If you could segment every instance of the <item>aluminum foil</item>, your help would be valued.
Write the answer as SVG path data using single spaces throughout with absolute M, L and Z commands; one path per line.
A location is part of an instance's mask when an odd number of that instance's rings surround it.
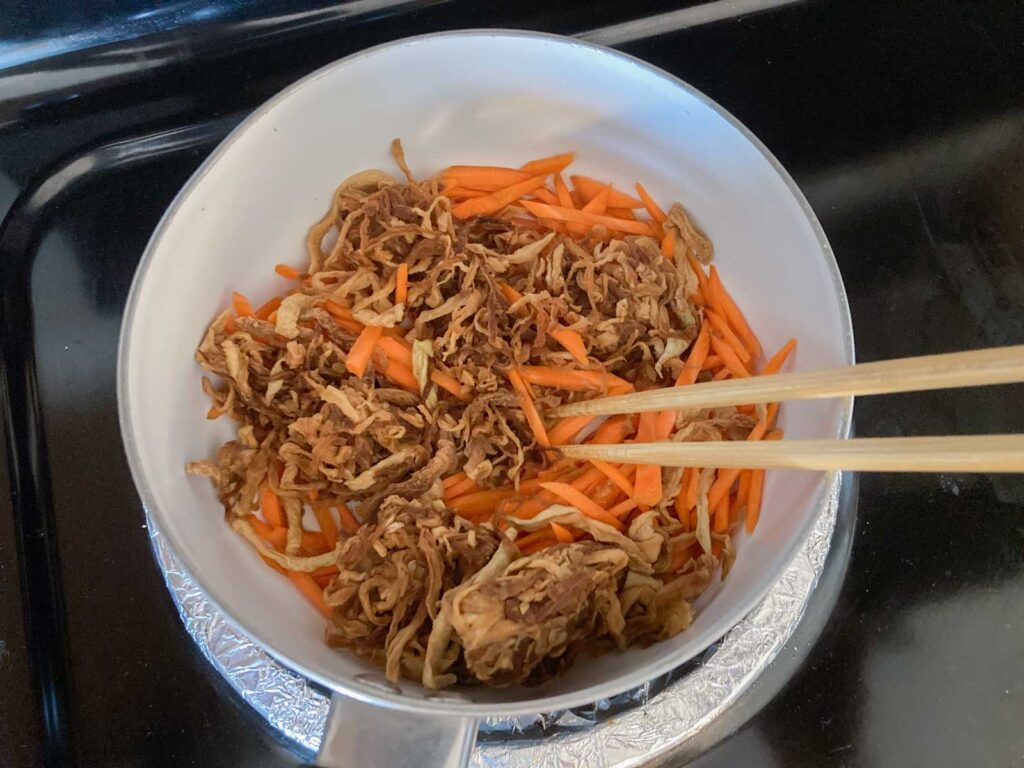
M 629 692 L 576 709 L 516 718 L 490 718 L 482 722 L 471 764 L 475 768 L 561 768 L 584 765 L 594 768 L 626 768 L 644 765 L 681 746 L 738 699 L 781 650 L 799 622 L 825 562 L 836 520 L 842 475 L 835 473 L 821 502 L 819 515 L 802 547 L 762 603 L 702 655 L 670 673 Z M 187 630 L 200 650 L 238 694 L 264 718 L 271 727 L 303 749 L 316 751 L 324 734 L 330 697 L 319 687 L 277 662 L 216 609 L 178 561 L 166 540 L 154 526 L 147 512 L 147 521 L 157 561 Z

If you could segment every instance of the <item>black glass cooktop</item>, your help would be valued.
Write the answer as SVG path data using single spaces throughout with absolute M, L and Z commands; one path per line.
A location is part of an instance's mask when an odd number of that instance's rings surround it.
M 458 27 L 515 27 L 584 35 L 662 66 L 707 93 L 752 129 L 790 170 L 812 204 L 834 248 L 849 294 L 860 361 L 1024 342 L 1024 7 L 1014 1 L 754 0 L 496 3 L 466 0 L 356 0 L 329 6 L 316 2 L 31 2 L 8 0 L 0 3 L 0 371 L 4 461 L 0 463 L 0 766 L 296 766 L 304 759 L 279 742 L 212 672 L 183 630 L 154 563 L 117 427 L 114 376 L 118 326 L 131 277 L 147 238 L 173 195 L 224 134 L 257 105 L 290 82 L 340 56 L 391 38 Z M 806 621 L 773 668 L 701 744 L 667 763 L 706 766 L 1024 766 L 1024 476 L 874 475 L 861 476 L 859 502 L 839 530 L 833 561 Z M 864 436 L 1024 431 L 1024 387 L 1007 387 L 866 399 L 855 407 L 856 432 Z

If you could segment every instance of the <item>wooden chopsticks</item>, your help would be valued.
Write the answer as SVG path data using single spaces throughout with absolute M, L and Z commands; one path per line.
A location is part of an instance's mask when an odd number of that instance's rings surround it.
M 717 407 L 732 405 L 917 391 L 1008 383 L 1024 381 L 1024 345 L 890 360 L 819 371 L 785 373 L 659 389 L 629 394 L 597 398 L 564 405 L 548 411 L 549 416 L 604 415 Z
M 1024 472 L 1024 434 L 889 438 L 859 438 L 844 440 L 794 440 L 774 441 L 670 442 L 559 446 L 563 455 L 574 459 L 593 459 L 619 463 L 648 464 L 679 467 L 768 468 L 902 472 Z

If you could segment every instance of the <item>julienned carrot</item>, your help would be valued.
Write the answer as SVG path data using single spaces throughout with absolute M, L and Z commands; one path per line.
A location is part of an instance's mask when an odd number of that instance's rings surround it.
M 571 329 L 564 328 L 560 328 L 551 332 L 550 335 L 569 352 L 582 365 L 588 365 L 589 363 L 585 342 L 579 333 Z
M 575 538 L 571 531 L 558 523 L 553 522 L 550 524 L 557 540 L 561 543 L 572 543 L 575 539 Z
M 695 383 L 698 376 L 704 365 L 710 350 L 710 334 L 706 323 L 701 329 L 691 349 L 683 368 L 676 380 L 677 387 Z
M 591 491 L 601 483 L 606 478 L 600 470 L 593 466 L 587 468 L 577 477 L 568 484 L 582 493 L 587 493 Z
M 406 341 L 386 335 L 382 335 L 377 344 L 392 361 L 411 371 L 412 365 L 412 350 Z M 461 384 L 449 374 L 432 367 L 430 374 L 431 381 L 459 398 L 465 398 L 464 391 Z M 407 380 L 404 371 L 396 371 L 396 375 L 403 375 L 403 380 Z M 418 389 L 418 383 L 412 389 Z
M 745 521 L 745 529 L 747 533 L 752 533 L 756 526 L 759 518 L 762 496 L 765 470 L 761 469 L 753 470 L 751 478 Z
M 740 472 L 737 488 L 736 499 L 736 509 L 744 507 L 748 504 L 749 496 L 750 483 L 753 470 L 746 469 Z
M 310 575 L 306 573 L 291 571 L 287 571 L 287 576 L 312 603 L 325 615 L 330 617 L 331 613 L 324 600 L 323 595 L 323 591 Z
M 375 347 L 382 334 L 383 328 L 379 326 L 366 326 L 359 334 L 346 358 L 346 368 L 357 377 L 363 376 L 370 361 Z
M 636 500 L 632 498 L 629 498 L 608 509 L 608 513 L 617 519 L 621 519 L 639 505 Z
M 408 291 L 408 263 L 402 262 L 397 269 L 396 275 L 395 304 L 403 304 L 407 301 Z
M 277 264 L 275 267 L 275 273 L 284 278 L 291 280 L 299 280 L 305 276 L 297 269 L 288 265 L 282 264 Z
M 275 296 L 262 305 L 253 312 L 253 316 L 262 320 L 267 320 L 278 308 L 282 302 L 281 297 Z
M 461 202 L 452 208 L 452 213 L 461 219 L 497 212 L 544 184 L 547 178 L 543 176 L 537 176 L 514 184 L 484 196 Z M 524 205 L 528 204 L 524 201 Z
M 670 229 L 661 240 L 661 252 L 664 257 L 672 261 L 675 253 L 676 238 L 674 229 Z
M 442 171 L 442 179 L 447 184 L 474 189 L 484 189 L 489 186 L 500 188 L 507 187 L 528 179 L 531 175 L 522 171 L 509 168 L 486 166 L 452 166 Z
M 717 478 L 708 492 L 708 503 L 710 508 L 716 508 L 722 497 L 730 491 L 741 470 L 736 468 L 726 470 L 720 470 Z M 768 425 L 766 421 L 759 421 L 745 439 L 752 442 L 760 440 L 766 433 Z
M 736 353 L 740 360 L 745 364 L 750 362 L 751 356 L 744 344 L 733 332 L 725 318 L 708 308 L 705 313 L 712 326 L 721 334 L 723 338 Z
M 232 305 L 236 315 L 240 317 L 250 317 L 254 315 L 253 309 L 248 299 L 238 292 L 233 292 L 232 297 Z
M 463 480 L 444 491 L 444 495 L 445 499 L 453 499 L 471 493 L 478 492 L 482 490 L 473 479 L 466 477 Z
M 663 496 L 663 490 L 661 465 L 637 465 L 633 497 L 638 503 L 653 506 L 660 502 Z M 638 442 L 651 442 L 657 440 L 657 421 L 658 415 L 655 411 L 640 414 L 637 438 Z
M 323 505 L 315 504 L 313 508 L 314 515 L 328 544 L 332 549 L 337 542 L 339 537 L 338 527 L 329 508 Z
M 651 219 L 658 225 L 663 225 L 667 219 L 665 212 L 661 209 L 640 182 L 636 182 L 636 189 L 641 200 Z
M 554 180 L 556 194 L 558 198 L 560 206 L 567 208 L 574 208 L 576 207 L 569 190 L 563 178 L 560 173 L 556 173 Z
M 713 264 L 710 269 L 709 284 L 712 295 L 706 297 L 715 303 L 725 317 L 748 346 L 755 357 L 761 356 L 762 350 L 760 343 L 756 335 L 747 322 L 743 314 L 724 287 L 716 268 Z
M 766 364 L 761 375 L 775 374 L 780 370 L 788 357 L 797 346 L 797 339 L 790 339 L 783 346 Z
M 604 214 L 608 206 L 608 202 L 613 191 L 609 183 L 604 189 L 585 204 L 582 209 L 585 212 L 599 214 Z
M 219 407 L 213 406 L 208 409 L 206 416 L 207 420 L 214 420 L 220 417 L 224 412 Z
M 448 506 L 459 515 L 477 516 L 486 513 L 493 512 L 499 503 L 515 495 L 515 491 L 511 489 L 491 489 L 465 495 L 447 502 Z
M 544 366 L 523 366 L 519 370 L 524 380 L 532 384 L 540 386 L 547 386 L 575 391 L 591 392 L 609 389 L 616 385 L 633 387 L 628 382 L 613 374 L 593 371 L 562 370 Z
M 571 175 L 571 180 L 582 201 L 586 203 L 599 195 L 608 185 L 600 181 L 581 175 Z M 642 201 L 620 191 L 612 190 L 607 204 L 613 207 L 622 208 L 639 208 L 643 207 Z M 643 234 L 650 233 L 648 228 Z
M 548 157 L 536 159 L 528 162 L 521 166 L 520 170 L 525 173 L 533 175 L 559 173 L 571 164 L 575 157 L 575 152 L 569 152 Z
M 443 479 L 442 484 L 443 489 L 446 491 L 450 488 L 460 483 L 467 478 L 467 474 L 463 471 L 460 472 Z
M 563 445 L 568 443 L 585 427 L 595 418 L 589 415 L 562 418 L 553 428 L 548 431 L 549 439 L 552 445 Z
M 523 201 L 523 206 L 538 218 L 551 219 L 593 226 L 602 226 L 609 230 L 633 234 L 647 235 L 651 233 L 649 225 L 644 222 L 621 219 L 599 214 L 589 213 L 578 210 L 528 201 Z
M 268 543 L 274 548 L 280 550 L 284 549 L 287 537 L 287 529 L 283 527 L 275 527 L 254 516 L 249 516 L 247 520 L 254 531 L 257 535 Z
M 712 378 L 713 381 L 720 381 L 728 379 L 733 374 L 729 367 L 723 366 Z
M 514 304 L 518 301 L 523 298 L 523 295 L 510 285 L 504 282 L 499 282 L 498 286 L 503 296 L 510 304 Z
M 636 221 L 637 217 L 631 208 L 618 208 L 610 206 L 605 211 L 607 215 L 628 220 Z
M 537 411 L 532 398 L 519 372 L 515 370 L 509 370 L 508 376 L 514 389 L 519 396 L 522 409 L 537 442 L 542 447 L 550 447 L 551 444 L 542 419 Z
M 625 474 L 615 466 L 603 461 L 592 459 L 589 461 L 614 484 L 628 496 L 632 497 L 634 494 L 634 489 L 633 485 Z
M 419 392 L 420 387 L 419 383 L 410 367 L 403 364 L 392 359 L 385 357 L 386 366 L 382 366 L 381 373 L 387 378 L 401 387 L 411 392 Z
M 530 194 L 542 202 L 554 205 L 559 205 L 559 198 L 552 192 L 545 187 L 542 186 L 533 190 Z
M 616 444 L 620 443 L 629 435 L 634 431 L 630 417 L 622 415 L 610 418 L 597 428 L 594 433 L 587 442 L 594 444 Z
M 716 330 L 712 330 L 710 339 L 712 347 L 725 363 L 726 367 L 732 374 L 742 378 L 751 376 L 749 372 L 739 358 L 734 350 Z
M 620 521 L 572 486 L 562 482 L 548 482 L 540 484 L 544 489 L 549 491 L 580 511 L 587 516 L 621 529 Z
M 455 186 L 453 187 L 446 187 L 443 191 L 443 195 L 456 202 L 482 197 L 494 190 L 472 189 L 464 187 Z
M 342 502 L 338 506 L 339 516 L 342 526 L 351 533 L 355 532 L 360 528 L 360 524 L 348 507 L 346 503 Z
M 264 518 L 269 525 L 276 527 L 282 527 L 286 525 L 286 520 L 279 497 L 269 486 L 265 485 L 260 489 L 260 497 L 261 507 Z

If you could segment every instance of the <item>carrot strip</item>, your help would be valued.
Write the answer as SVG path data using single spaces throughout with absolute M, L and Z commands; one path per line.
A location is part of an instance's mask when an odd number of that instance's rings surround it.
M 214 420 L 220 417 L 224 412 L 219 408 L 215 406 L 211 406 L 207 412 L 206 417 L 209 420 Z
M 606 209 L 605 213 L 616 218 L 624 219 L 634 221 L 638 220 L 633 210 L 626 208 L 618 208 L 610 206 Z
M 321 554 L 329 551 L 334 548 L 329 546 L 326 537 L 321 533 L 307 530 L 303 530 L 301 547 L 308 552 L 314 554 Z
M 609 419 L 602 424 L 594 433 L 588 441 L 590 444 L 615 444 L 620 443 L 629 435 L 633 433 L 633 427 L 629 416 L 617 416 Z
M 399 265 L 396 274 L 396 279 L 395 300 L 396 304 L 402 304 L 406 303 L 408 294 L 408 264 L 404 262 Z
M 453 499 L 471 492 L 477 492 L 481 490 L 474 480 L 466 476 L 461 482 L 454 484 L 451 488 L 444 491 L 444 495 L 445 499 Z
M 762 355 L 762 348 L 756 335 L 749 325 L 741 311 L 724 287 L 717 269 L 713 264 L 710 269 L 709 285 L 712 295 L 705 294 L 716 306 L 744 340 L 755 357 Z
M 479 198 L 464 201 L 459 203 L 452 208 L 452 213 L 459 218 L 465 219 L 475 216 L 496 212 L 516 201 L 524 195 L 542 186 L 547 179 L 543 176 L 537 176 L 517 183 Z M 525 201 L 523 205 L 528 207 Z
M 729 469 L 720 472 L 708 493 L 708 503 L 710 508 L 716 508 L 722 497 L 729 492 L 742 469 Z M 759 421 L 747 436 L 746 440 L 751 442 L 760 440 L 765 434 L 768 425 L 766 421 Z
M 545 218 L 592 226 L 599 225 L 609 230 L 642 235 L 650 235 L 650 229 L 646 222 L 634 221 L 562 207 L 527 201 L 523 201 L 523 206 L 529 211 L 539 218 Z
M 445 491 L 463 481 L 467 476 L 464 471 L 460 471 L 460 472 L 443 479 L 442 484 L 443 488 Z
M 578 362 L 583 365 L 589 364 L 585 342 L 580 334 L 572 329 L 561 328 L 557 330 L 551 331 L 550 335 L 568 351 L 569 351 Z
M 606 185 L 602 191 L 583 206 L 582 211 L 597 214 L 602 214 L 606 211 L 612 190 L 611 185 Z
M 616 467 L 606 462 L 600 460 L 592 459 L 589 462 L 602 473 L 629 497 L 634 496 L 634 487 L 626 475 Z
M 519 168 L 523 172 L 532 175 L 559 173 L 571 164 L 575 158 L 575 152 L 569 152 L 526 162 Z
M 632 385 L 615 375 L 596 371 L 584 371 L 564 370 L 543 366 L 523 366 L 519 370 L 524 381 L 540 386 L 546 386 L 582 392 L 601 391 L 608 389 L 616 385 L 627 385 L 632 389 Z
M 466 495 L 448 502 L 448 506 L 454 511 L 462 516 L 471 515 L 476 515 L 493 512 L 499 503 L 516 495 L 513 489 L 490 489 Z
M 749 377 L 750 373 L 743 364 L 732 347 L 726 342 L 716 330 L 711 331 L 711 346 L 715 351 L 723 360 L 728 371 L 737 376 L 742 378 Z
M 730 507 L 729 500 L 729 495 L 728 491 L 720 497 L 717 503 L 713 508 L 713 516 L 712 530 L 717 533 L 724 533 L 728 530 L 729 524 L 729 511 Z M 709 498 L 709 507 L 711 505 Z
M 608 513 L 619 520 L 638 506 L 637 501 L 633 498 L 629 498 L 608 509 Z
M 594 417 L 585 415 L 583 416 L 567 417 L 559 421 L 552 429 L 548 431 L 548 436 L 552 445 L 563 445 L 568 443 L 585 427 L 592 421 Z
M 570 482 L 569 485 L 578 490 L 582 493 L 586 493 L 594 489 L 605 477 L 603 473 L 595 467 L 589 467 L 583 471 L 581 475 Z
M 569 529 L 557 523 L 553 522 L 550 524 L 557 540 L 562 543 L 571 543 L 576 539 Z
M 797 345 L 797 339 L 790 339 L 779 351 L 775 353 L 765 366 L 761 375 L 775 374 L 780 370 L 788 357 Z
M 723 338 L 736 353 L 737 357 L 744 363 L 750 363 L 751 357 L 743 343 L 731 329 L 727 321 L 720 315 L 710 309 L 706 309 L 705 313 L 711 324 L 722 336 Z
M 325 300 L 323 306 L 339 325 L 351 332 L 358 335 L 365 327 L 362 323 L 356 320 L 349 309 L 331 300 Z
M 409 369 L 411 374 L 412 360 L 412 350 L 406 341 L 391 336 L 383 335 L 378 341 L 378 345 L 391 360 L 405 368 Z M 459 398 L 464 398 L 465 396 L 462 386 L 456 379 L 449 374 L 434 368 L 430 372 L 431 381 Z M 413 388 L 418 390 L 418 381 Z M 415 376 L 411 378 L 415 383 Z
M 719 381 L 727 379 L 732 375 L 732 371 L 727 367 L 723 366 L 712 378 L 713 381 Z
M 572 486 L 562 482 L 541 483 L 541 487 L 559 497 L 585 515 L 618 528 L 622 527 L 620 521 Z
M 659 225 L 663 225 L 667 219 L 665 212 L 656 203 L 641 183 L 637 182 L 635 187 L 644 207 L 653 221 Z
M 287 528 L 273 526 L 254 516 L 248 516 L 246 519 L 258 536 L 266 541 L 274 548 L 279 550 L 283 550 L 285 546 L 287 537 Z
M 530 174 L 514 169 L 501 167 L 483 166 L 451 166 L 442 172 L 442 178 L 445 183 L 473 189 L 483 189 L 487 186 L 495 186 L 499 188 L 510 186 L 530 178 Z
M 551 445 L 546 429 L 521 374 L 515 370 L 509 370 L 508 375 L 513 388 L 519 396 L 520 402 L 528 423 L 539 445 L 543 447 L 550 447 Z
M 559 206 L 567 208 L 575 208 L 576 206 L 573 200 L 570 192 L 563 178 L 560 173 L 555 173 L 555 188 L 557 197 L 559 201 Z
M 698 375 L 705 364 L 710 348 L 710 334 L 707 325 L 703 325 L 691 349 L 683 368 L 676 381 L 677 387 L 695 383 Z
M 540 187 L 532 191 L 532 196 L 544 203 L 555 205 L 559 205 L 559 198 L 552 192 L 545 187 Z
M 323 505 L 313 505 L 313 509 L 314 515 L 329 547 L 333 549 L 338 540 L 339 536 L 338 527 L 328 507 Z
M 291 571 L 286 571 L 288 577 L 311 602 L 326 616 L 330 617 L 331 612 L 324 601 L 323 594 L 323 590 L 317 585 L 312 576 L 306 573 Z
M 676 243 L 675 229 L 670 229 L 661 241 L 661 252 L 664 257 L 670 260 L 674 258 Z
M 518 301 L 523 298 L 523 295 L 510 285 L 504 282 L 499 282 L 498 286 L 503 296 L 510 305 L 514 304 Z
M 276 527 L 282 527 L 286 525 L 286 520 L 279 497 L 268 485 L 263 485 L 260 490 L 260 497 L 261 507 L 264 518 L 269 525 Z
M 275 267 L 275 273 L 284 278 L 291 280 L 299 280 L 305 276 L 297 269 L 288 265 L 282 264 L 277 264 Z
M 452 200 L 457 202 L 482 197 L 494 190 L 476 189 L 472 189 L 464 187 L 454 186 L 447 187 L 443 190 L 442 194 Z
M 656 505 L 663 498 L 663 487 L 661 465 L 637 465 L 633 496 L 639 504 Z M 640 414 L 637 440 L 641 442 L 650 442 L 657 439 L 657 423 L 658 415 L 655 411 Z
M 765 469 L 754 470 L 751 478 L 745 522 L 745 529 L 748 534 L 753 532 L 757 524 L 759 518 L 762 498 Z
M 281 297 L 274 297 L 269 300 L 253 313 L 256 318 L 263 320 L 267 320 L 278 308 L 282 302 Z
M 389 358 L 387 361 L 387 367 L 382 370 L 383 375 L 400 386 L 412 392 L 419 392 L 419 383 L 410 367 Z
M 602 192 L 608 185 L 604 183 L 582 175 L 571 175 L 571 179 L 575 189 L 584 203 L 588 203 Z M 613 207 L 622 208 L 639 208 L 643 207 L 642 201 L 620 191 L 612 190 L 607 204 Z
M 339 515 L 342 526 L 351 533 L 358 531 L 360 524 L 345 502 L 341 502 L 338 506 Z
M 254 314 L 251 304 L 247 298 L 238 292 L 233 292 L 232 297 L 232 306 L 237 316 L 242 317 L 252 317 Z

